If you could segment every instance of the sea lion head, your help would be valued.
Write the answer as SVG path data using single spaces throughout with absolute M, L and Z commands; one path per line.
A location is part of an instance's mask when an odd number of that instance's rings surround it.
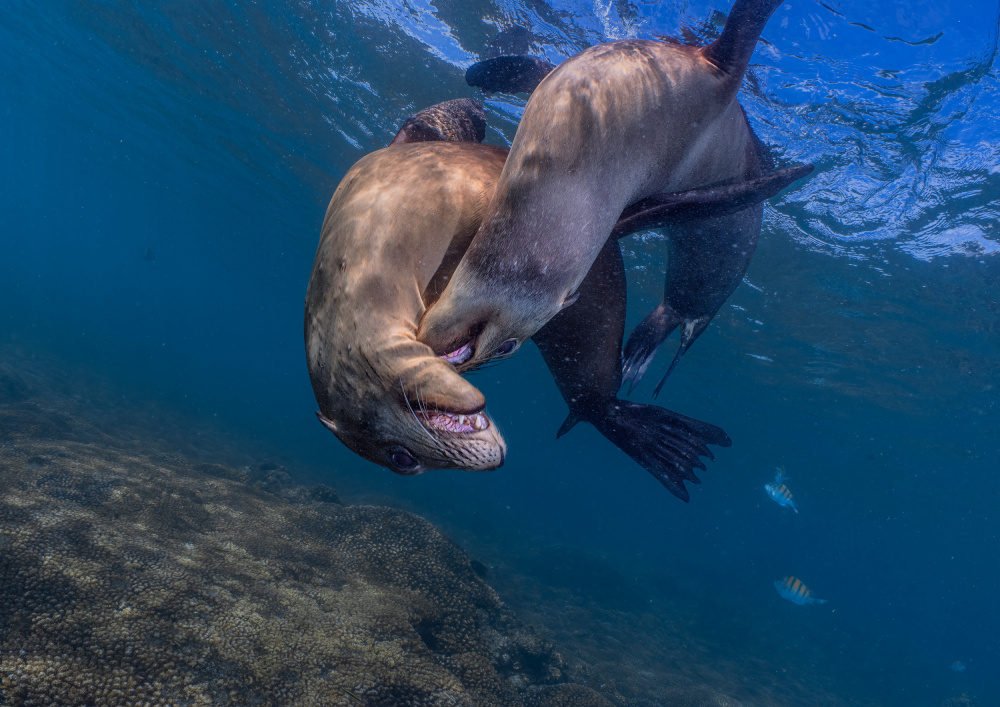
M 485 399 L 482 393 L 460 376 L 455 367 L 412 338 L 399 337 L 388 345 L 327 348 L 322 336 L 308 337 L 309 369 L 315 395 L 320 407 L 319 420 L 347 446 L 362 457 L 402 475 L 418 475 L 433 469 L 492 470 L 504 464 L 506 444 L 495 424 L 485 412 Z
M 515 284 L 493 276 L 486 280 L 467 270 L 463 273 L 457 272 L 445 292 L 426 312 L 420 323 L 417 338 L 463 373 L 488 363 L 508 358 L 527 340 L 563 309 L 576 301 L 578 283 L 570 282 L 558 283 L 558 277 L 545 278 L 545 287 L 533 287 L 532 279 L 522 279 Z

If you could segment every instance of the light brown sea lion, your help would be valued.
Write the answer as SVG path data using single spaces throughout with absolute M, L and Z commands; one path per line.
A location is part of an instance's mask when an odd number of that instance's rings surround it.
M 434 131 L 441 108 L 436 106 L 408 121 L 393 145 L 361 158 L 344 176 L 328 207 L 306 297 L 305 334 L 308 365 L 321 421 L 355 453 L 409 476 L 440 467 L 487 471 L 503 464 L 506 444 L 484 410 L 485 398 L 449 364 L 415 339 L 416 326 L 426 307 L 425 296 L 441 286 L 432 284 L 443 261 L 454 265 L 478 227 L 508 150 L 469 142 L 412 142 L 405 138 L 408 125 L 420 140 Z M 449 132 L 451 139 L 474 140 L 482 136 L 471 120 L 473 134 Z M 464 115 L 471 101 L 449 103 L 444 110 Z M 456 118 L 444 132 L 463 121 Z
M 415 140 L 479 140 L 481 121 L 469 118 L 480 110 L 469 101 L 452 101 L 422 111 L 407 121 L 391 146 L 360 160 L 345 177 L 330 204 L 306 299 L 305 333 L 310 376 L 321 409 L 320 420 L 354 451 L 401 474 L 417 474 L 432 468 L 486 469 L 503 462 L 504 445 L 488 417 L 480 413 L 485 403 L 481 394 L 457 374 L 454 368 L 414 339 L 420 313 L 440 293 L 469 243 L 495 187 L 506 151 L 465 142 L 405 144 Z M 684 479 L 697 481 L 692 469 L 705 468 L 698 456 L 712 456 L 706 445 L 730 443 L 720 428 L 653 406 L 618 401 L 614 393 L 621 383 L 621 346 L 625 310 L 624 269 L 616 242 L 610 242 L 581 286 L 580 304 L 557 317 L 535 337 L 571 413 L 560 434 L 580 420 L 588 421 L 685 501 Z M 635 228 L 671 224 L 695 214 L 725 213 L 771 195 L 788 182 L 782 174 L 766 180 L 710 190 L 660 195 L 626 211 L 614 234 L 625 235 Z
M 528 102 L 487 216 L 442 296 L 426 311 L 417 338 L 465 370 L 512 352 L 560 311 L 574 302 L 581 282 L 612 232 L 623 209 L 658 192 L 677 192 L 715 185 L 744 182 L 760 175 L 764 167 L 759 146 L 735 97 L 762 27 L 782 0 L 737 0 L 718 40 L 702 49 L 651 40 L 627 40 L 595 46 L 567 60 L 540 82 Z M 699 241 L 684 269 L 677 307 L 691 312 L 665 311 L 651 326 L 629 361 L 633 376 L 637 375 L 678 320 L 685 325 L 682 351 L 689 345 L 740 280 L 755 246 L 760 224 L 760 206 L 719 217 L 689 222 L 682 240 Z M 724 262 L 698 261 L 717 257 L 729 240 L 739 252 Z

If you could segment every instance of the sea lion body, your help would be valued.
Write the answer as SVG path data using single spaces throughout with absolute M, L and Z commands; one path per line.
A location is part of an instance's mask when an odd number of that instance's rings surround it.
M 323 423 L 358 454 L 403 474 L 417 474 L 432 468 L 491 469 L 503 462 L 505 445 L 484 410 L 484 397 L 458 374 L 455 368 L 415 338 L 419 318 L 446 286 L 480 224 L 500 176 L 507 149 L 474 144 L 483 137 L 481 108 L 465 98 L 433 106 L 408 119 L 390 146 L 361 159 L 343 178 L 328 207 L 306 299 L 305 334 L 310 375 Z M 534 337 L 571 413 L 559 434 L 579 421 L 588 421 L 679 497 L 688 500 L 683 480 L 698 481 L 692 469 L 705 468 L 698 456 L 712 456 L 706 444 L 729 445 L 729 439 L 721 429 L 656 406 L 628 403 L 615 397 L 621 382 L 621 349 L 625 312 L 625 272 L 617 241 L 608 241 L 580 287 L 579 303 L 558 315 Z M 756 181 L 703 190 L 658 194 L 628 208 L 612 231 L 616 239 L 640 228 L 685 223 L 693 217 L 729 215 L 769 196 L 789 182 L 792 174 L 778 173 Z
M 447 362 L 415 339 L 418 319 L 446 285 L 480 223 L 500 175 L 506 149 L 463 142 L 419 142 L 435 132 L 475 141 L 478 129 L 452 130 L 468 124 L 463 107 L 444 104 L 444 125 L 439 105 L 408 119 L 393 145 L 363 158 L 344 176 L 328 207 L 306 299 L 305 335 L 309 370 L 322 422 L 356 453 L 403 474 L 417 474 L 432 468 L 490 469 L 502 463 L 506 447 L 491 421 L 483 414 L 484 398 Z M 616 242 L 610 242 L 581 287 L 581 304 L 559 316 L 537 335 L 538 346 L 571 411 L 562 433 L 580 419 L 590 422 L 685 501 L 684 479 L 697 481 L 692 468 L 704 468 L 698 455 L 711 455 L 705 444 L 730 444 L 723 430 L 654 406 L 628 403 L 615 399 L 621 380 L 621 346 L 625 309 L 624 267 Z M 756 192 L 738 188 L 703 194 L 662 195 L 639 213 L 630 212 L 628 224 L 670 221 L 693 200 L 711 209 L 728 208 L 731 201 L 757 197 Z
M 518 345 L 574 300 L 580 285 L 626 207 L 658 192 L 674 192 L 748 180 L 761 173 L 759 146 L 735 97 L 761 27 L 779 3 L 775 0 L 738 0 L 719 40 L 705 48 L 695 48 L 651 40 L 626 40 L 592 47 L 562 63 L 538 85 L 527 104 L 499 184 L 483 224 L 443 294 L 422 319 L 417 337 L 441 355 L 467 347 L 471 353 L 459 369 L 481 366 L 501 346 Z M 755 245 L 754 218 L 734 214 L 700 228 L 719 240 L 735 229 L 734 242 Z
M 504 462 L 505 443 L 493 423 L 482 412 L 486 403 L 481 393 L 414 336 L 426 304 L 425 297 L 442 262 L 457 262 L 457 255 L 449 257 L 450 248 L 461 254 L 477 229 L 494 188 L 508 150 L 466 142 L 429 142 L 393 145 L 361 158 L 342 179 L 328 207 L 306 298 L 305 333 L 309 372 L 323 421 L 345 444 L 365 458 L 404 474 L 415 474 L 432 468 L 494 469 Z

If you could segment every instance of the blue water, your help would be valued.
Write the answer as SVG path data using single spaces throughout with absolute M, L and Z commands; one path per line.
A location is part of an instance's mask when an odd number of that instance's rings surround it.
M 788 2 L 769 21 L 741 99 L 759 136 L 786 162 L 815 161 L 817 173 L 767 205 L 760 247 L 743 284 L 672 376 L 659 403 L 723 427 L 732 438 L 684 505 L 586 425 L 555 441 L 565 408 L 533 347 L 475 377 L 511 447 L 505 467 L 489 474 L 442 472 L 401 479 L 352 455 L 317 424 L 302 348 L 302 304 L 323 212 L 339 177 L 362 155 L 385 145 L 407 114 L 441 100 L 475 94 L 462 80 L 465 67 L 494 50 L 542 54 L 555 63 L 600 40 L 678 33 L 682 25 L 703 33 L 706 18 L 730 3 L 539 0 L 404 0 L 211 2 L 7 0 L 0 19 L 0 347 L 86 368 L 168 413 L 270 448 L 306 481 L 324 480 L 356 502 L 390 502 L 424 513 L 464 546 L 495 564 L 529 572 L 532 547 L 551 546 L 583 553 L 642 589 L 652 613 L 669 592 L 701 601 L 695 629 L 736 655 L 753 651 L 781 681 L 820 685 L 845 699 L 888 705 L 934 705 L 963 693 L 1000 705 L 1000 479 L 996 460 L 1000 447 L 1000 87 L 996 66 L 999 7 L 990 0 Z M 658 301 L 662 290 L 663 241 L 652 232 L 626 240 L 631 328 Z M 614 586 L 584 563 L 582 571 L 537 570 L 537 578 L 615 604 Z M 523 103 L 498 95 L 487 99 L 490 143 L 510 142 Z M 801 578 L 828 604 L 798 607 L 779 598 L 772 583 L 788 574 Z M 778 507 L 763 490 L 784 465 L 800 514 Z M 644 402 L 670 357 L 661 355 L 634 397 Z

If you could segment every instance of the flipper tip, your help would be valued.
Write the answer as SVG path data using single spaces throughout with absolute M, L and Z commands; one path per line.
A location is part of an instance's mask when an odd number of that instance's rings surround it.
M 581 419 L 571 411 L 570 413 L 559 428 L 556 434 L 556 438 L 558 439 L 571 430 Z

